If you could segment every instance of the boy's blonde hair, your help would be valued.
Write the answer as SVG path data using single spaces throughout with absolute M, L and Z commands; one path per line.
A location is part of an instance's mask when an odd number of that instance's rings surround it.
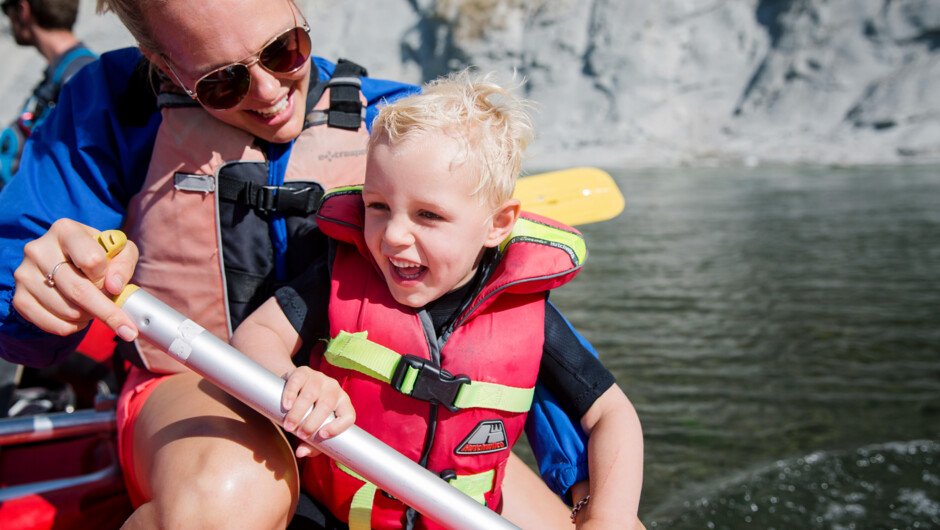
M 452 162 L 453 166 L 469 163 L 477 167 L 478 184 L 472 193 L 491 206 L 497 207 L 512 197 L 515 181 L 520 171 L 524 152 L 534 138 L 534 128 L 528 111 L 532 103 L 513 94 L 512 90 L 496 82 L 494 72 L 480 76 L 466 69 L 432 81 L 423 87 L 422 93 L 404 98 L 381 108 L 373 126 L 372 143 L 386 137 L 392 145 L 408 139 L 427 134 L 444 134 L 458 141 L 462 153 Z

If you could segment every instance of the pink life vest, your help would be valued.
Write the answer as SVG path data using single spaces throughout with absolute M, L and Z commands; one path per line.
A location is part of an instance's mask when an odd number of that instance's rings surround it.
M 494 272 L 442 339 L 434 337 L 435 331 L 423 325 L 418 311 L 395 302 L 367 250 L 361 233 L 364 209 L 359 187 L 329 193 L 317 215 L 319 226 L 329 236 L 340 241 L 333 263 L 329 315 L 333 339 L 316 368 L 337 379 L 351 398 L 357 412 L 357 425 L 492 508 L 499 506 L 506 461 L 523 428 L 538 373 L 543 348 L 546 291 L 570 281 L 581 268 L 586 253 L 583 240 L 576 230 L 539 216 L 524 214 L 501 249 Z M 383 493 L 374 493 L 367 482 L 322 454 L 305 462 L 301 484 L 343 521 L 349 519 L 352 528 L 402 528 L 407 506 Z M 363 369 L 342 367 L 364 361 L 344 352 L 363 346 L 388 358 L 405 355 L 386 381 Z M 418 528 L 440 528 L 436 523 L 421 517 Z M 437 373 L 441 370 L 458 377 L 443 384 Z M 360 506 L 363 493 L 371 494 L 372 506 Z M 502 402 L 495 394 L 515 395 Z M 475 398 L 466 395 L 472 388 L 477 390 Z M 414 376 L 418 382 L 403 382 Z M 463 385 L 461 377 L 473 383 Z
M 162 122 L 158 131 L 148 172 L 140 192 L 131 199 L 123 230 L 141 251 L 133 282 L 227 342 L 241 317 L 233 322 L 232 306 L 255 307 L 273 292 L 273 287 L 259 288 L 271 276 L 273 253 L 265 213 L 258 211 L 259 204 L 271 198 L 267 184 L 267 160 L 253 135 L 213 118 L 201 106 L 168 106 L 162 108 Z M 286 198 L 285 191 L 317 189 L 319 193 L 337 186 L 363 182 L 368 131 L 360 117 L 357 129 L 327 126 L 331 89 L 327 85 L 314 105 L 308 97 L 308 111 L 304 129 L 294 143 L 285 176 L 285 185 L 277 193 Z M 312 215 L 314 208 L 286 220 L 295 271 L 302 271 L 309 257 L 303 253 L 324 246 Z M 155 372 L 179 372 L 185 368 L 145 340 L 135 342 L 144 367 Z M 368 105 L 360 91 L 359 97 L 363 110 Z

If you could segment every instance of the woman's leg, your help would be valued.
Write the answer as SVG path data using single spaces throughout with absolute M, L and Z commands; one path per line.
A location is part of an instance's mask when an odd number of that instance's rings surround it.
M 146 500 L 125 523 L 125 528 L 248 528 L 252 529 L 285 528 L 296 506 L 299 481 L 297 467 L 290 445 L 281 430 L 270 421 L 194 373 L 180 373 L 163 380 L 147 398 L 133 428 L 132 454 L 126 456 L 143 496 Z

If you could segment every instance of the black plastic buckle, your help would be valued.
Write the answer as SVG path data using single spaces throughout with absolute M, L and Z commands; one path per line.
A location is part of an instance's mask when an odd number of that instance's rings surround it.
M 255 203 L 255 207 L 262 212 L 267 212 L 275 210 L 277 207 L 277 202 L 279 187 L 277 186 L 257 186 L 257 197 Z
M 256 209 L 264 213 L 275 211 L 285 216 L 298 215 L 309 215 L 316 212 L 323 194 L 319 186 L 294 187 L 290 186 L 264 186 L 251 184 L 249 203 Z
M 419 370 L 412 392 L 408 395 L 414 398 L 443 406 L 453 413 L 461 410 L 454 403 L 462 384 L 471 384 L 470 378 L 464 374 L 455 376 L 446 370 L 433 365 L 426 359 L 412 355 L 403 355 L 391 377 L 390 383 L 393 388 L 400 392 L 408 367 Z
M 317 211 L 323 195 L 319 186 L 309 186 L 301 188 L 296 188 L 285 186 L 279 191 L 277 205 L 278 211 L 284 215 L 309 215 Z

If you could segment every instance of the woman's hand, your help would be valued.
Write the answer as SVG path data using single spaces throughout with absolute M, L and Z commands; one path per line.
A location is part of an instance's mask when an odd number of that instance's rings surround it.
M 282 425 L 287 432 L 292 432 L 302 440 L 306 440 L 316 432 L 318 437 L 324 439 L 337 435 L 352 425 L 355 420 L 355 411 L 348 396 L 336 380 L 306 366 L 300 366 L 290 371 L 283 377 L 287 380 L 282 397 L 282 406 L 288 412 Z M 301 444 L 296 451 L 296 457 L 301 458 L 314 454 L 315 449 L 307 444 Z M 336 417 L 317 432 L 320 427 L 332 412 Z
M 109 261 L 104 248 L 96 241 L 99 230 L 68 219 L 60 219 L 41 237 L 24 245 L 24 259 L 14 273 L 15 285 L 13 306 L 21 316 L 46 332 L 62 336 L 71 335 L 86 328 L 93 318 L 98 318 L 125 340 L 134 340 L 139 332 L 132 321 L 109 297 L 120 293 L 132 275 L 139 257 L 137 246 L 129 241 L 122 250 Z

